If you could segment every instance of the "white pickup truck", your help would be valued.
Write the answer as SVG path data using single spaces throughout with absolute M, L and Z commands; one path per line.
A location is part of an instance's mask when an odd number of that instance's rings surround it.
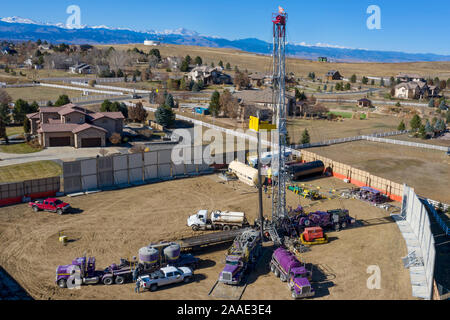
M 222 211 L 216 210 L 211 212 L 209 219 L 208 216 L 208 210 L 199 210 L 195 215 L 191 215 L 187 220 L 187 225 L 195 231 L 202 230 L 225 230 L 225 231 L 233 229 L 233 230 L 249 226 L 244 212 L 236 212 Z
M 155 272 L 148 275 L 140 276 L 137 281 L 141 281 L 141 286 L 145 289 L 152 291 L 156 291 L 159 287 L 171 284 L 182 282 L 189 283 L 193 278 L 193 273 L 191 269 L 187 267 L 183 267 L 177 268 L 172 266 L 168 266 L 160 269 L 160 270 Z

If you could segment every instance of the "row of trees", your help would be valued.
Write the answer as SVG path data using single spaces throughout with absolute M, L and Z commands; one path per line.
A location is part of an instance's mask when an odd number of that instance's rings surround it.
M 216 118 L 221 112 L 225 117 L 235 118 L 238 116 L 239 110 L 239 106 L 238 99 L 232 96 L 231 92 L 226 89 L 221 95 L 217 90 L 213 92 L 210 102 L 209 107 L 209 112 Z
M 448 112 L 446 121 L 443 119 L 434 117 L 431 122 L 427 119 L 424 124 L 423 121 L 418 114 L 414 115 L 409 124 L 411 128 L 415 133 L 415 135 L 423 139 L 427 139 L 427 138 L 435 136 L 440 133 L 444 132 L 446 129 L 446 122 L 448 123 L 450 119 L 450 112 Z M 397 129 L 402 131 L 406 130 L 406 126 L 403 120 L 402 120 L 399 125 Z

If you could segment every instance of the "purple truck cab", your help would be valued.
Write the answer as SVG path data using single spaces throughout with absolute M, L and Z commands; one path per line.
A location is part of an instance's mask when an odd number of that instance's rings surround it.
M 234 285 L 239 284 L 242 278 L 244 271 L 243 269 L 244 265 L 242 260 L 240 256 L 234 255 L 226 255 L 226 264 L 223 270 L 219 276 L 219 281 L 228 284 Z
M 304 298 L 314 296 L 315 293 L 313 288 L 311 287 L 310 283 L 307 278 L 301 277 L 297 277 L 295 278 L 291 278 L 289 282 L 289 286 L 291 290 L 291 294 L 294 299 Z
M 90 256 L 88 260 L 86 257 L 81 257 L 73 260 L 72 264 L 66 265 L 61 265 L 57 267 L 56 272 L 56 282 L 62 289 L 68 286 L 67 284 L 71 277 L 77 279 L 81 280 L 81 283 L 86 284 L 91 284 L 98 283 L 100 279 L 100 276 L 95 269 L 95 258 Z M 79 279 L 76 274 L 79 272 Z

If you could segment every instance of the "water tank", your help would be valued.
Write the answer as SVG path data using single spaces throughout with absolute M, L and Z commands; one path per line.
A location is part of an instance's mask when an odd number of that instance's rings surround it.
M 164 253 L 165 258 L 166 256 L 167 261 L 174 261 L 178 259 L 179 258 L 181 249 L 179 244 L 175 243 L 171 243 L 170 245 L 166 247 L 163 251 Z
M 151 265 L 157 263 L 157 262 L 159 258 L 159 252 L 155 248 L 149 247 L 144 247 L 139 250 L 139 261 L 140 263 L 149 264 Z

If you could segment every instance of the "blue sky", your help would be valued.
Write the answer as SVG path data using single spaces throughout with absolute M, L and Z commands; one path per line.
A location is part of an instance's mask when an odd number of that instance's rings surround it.
M 280 1 L 266 0 L 165 0 L 125 0 L 116 1 L 94 0 L 70 0 L 38 1 L 20 0 L 18 1 L 3 1 L 0 10 L 0 17 L 18 16 L 44 22 L 65 22 L 68 16 L 65 9 L 70 5 L 78 5 L 81 9 L 81 23 L 88 25 L 105 25 L 113 27 L 126 27 L 140 30 L 153 29 L 157 30 L 174 29 L 182 27 L 207 35 L 217 36 L 230 39 L 257 38 L 267 41 L 271 41 L 271 13 L 277 10 L 278 5 L 283 6 L 289 14 L 288 29 L 288 42 L 313 44 L 321 43 L 353 48 L 420 53 L 434 53 L 450 55 L 450 25 L 448 21 L 450 14 L 450 0 L 440 0 L 425 2 L 418 0 L 309 0 L 284 0 Z M 370 15 L 365 12 L 369 5 L 378 5 L 381 10 L 381 30 L 369 30 L 366 25 L 366 21 Z

